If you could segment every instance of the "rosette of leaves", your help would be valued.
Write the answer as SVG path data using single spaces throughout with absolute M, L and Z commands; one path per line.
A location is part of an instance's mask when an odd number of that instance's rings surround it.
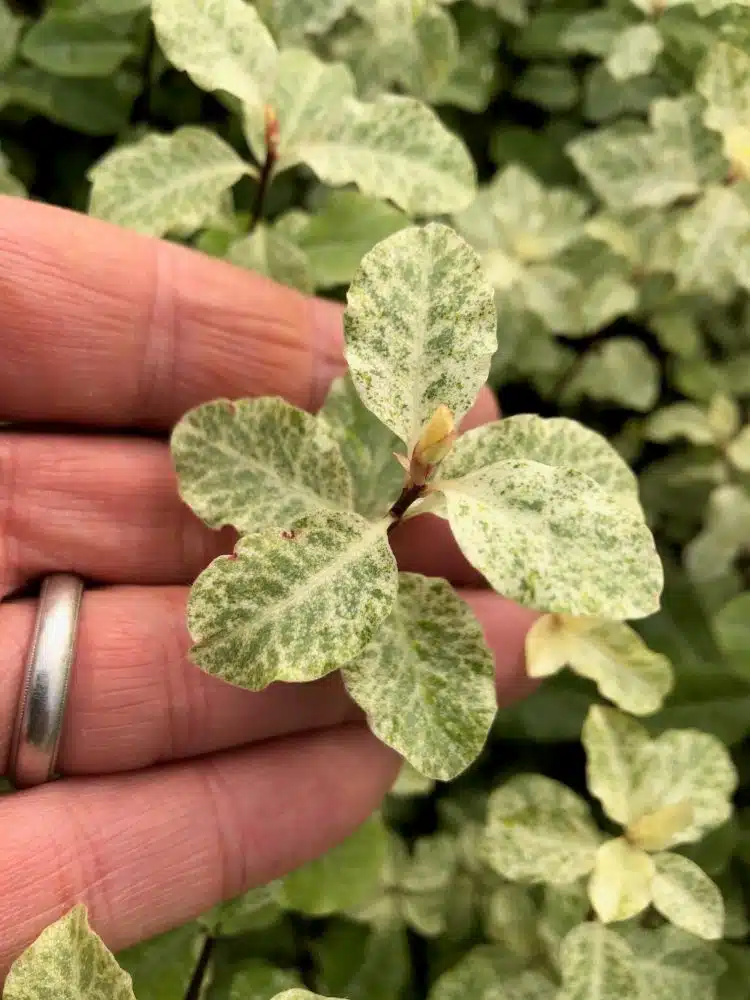
M 171 444 L 182 498 L 210 527 L 232 526 L 242 534 L 233 554 L 216 559 L 194 583 L 187 612 L 194 664 L 227 681 L 256 691 L 275 681 L 311 681 L 341 667 L 350 696 L 365 710 L 372 730 L 426 776 L 446 780 L 461 772 L 481 751 L 495 714 L 492 657 L 468 608 L 443 580 L 398 572 L 388 539 L 401 522 L 427 512 L 447 519 L 462 552 L 498 592 L 533 609 L 622 620 L 648 615 L 658 608 L 663 570 L 638 502 L 634 474 L 602 437 L 569 420 L 520 415 L 457 436 L 456 429 L 487 377 L 496 341 L 494 299 L 476 254 L 449 226 L 433 224 L 400 230 L 365 256 L 350 288 L 344 323 L 350 380 L 336 382 L 319 416 L 311 416 L 278 399 L 218 400 L 189 411 L 173 430 Z
M 672 848 L 698 841 L 705 833 L 724 824 L 731 815 L 731 798 L 737 786 L 737 774 L 725 747 L 715 738 L 695 730 L 668 730 L 652 741 L 642 725 L 614 709 L 592 706 L 587 716 L 582 737 L 587 757 L 587 778 L 590 792 L 599 800 L 609 820 L 623 828 L 621 837 L 605 837 L 595 824 L 588 804 L 568 787 L 542 775 L 518 775 L 494 791 L 490 797 L 484 845 L 488 862 L 501 874 L 512 880 L 566 885 L 588 876 L 588 897 L 600 921 L 606 923 L 630 920 L 652 906 L 674 925 L 709 941 L 723 936 L 724 904 L 720 890 L 694 861 Z

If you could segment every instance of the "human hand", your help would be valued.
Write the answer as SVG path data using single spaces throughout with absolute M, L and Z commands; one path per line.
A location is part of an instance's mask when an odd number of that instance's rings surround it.
M 351 832 L 374 810 L 396 776 L 399 760 L 371 735 L 336 675 L 302 686 L 276 684 L 257 694 L 230 687 L 189 664 L 185 609 L 189 585 L 213 557 L 232 548 L 232 533 L 208 531 L 179 500 L 167 440 L 169 429 L 188 408 L 218 396 L 280 395 L 302 408 L 317 409 L 333 376 L 343 371 L 340 309 L 172 244 L 151 240 L 60 209 L 0 197 L 0 419 L 17 426 L 0 428 L 0 598 L 0 685 L 0 765 L 7 760 L 23 669 L 36 611 L 35 601 L 11 596 L 25 582 L 57 571 L 71 571 L 98 585 L 84 594 L 58 764 L 64 779 L 0 799 L 0 982 L 14 958 L 48 925 L 81 900 L 89 907 L 92 925 L 114 951 L 178 925 L 252 886 L 266 883 L 321 853 Z M 523 639 L 535 615 L 490 593 L 459 554 L 443 522 L 425 515 L 396 533 L 393 540 L 401 568 L 447 577 L 462 588 L 496 654 L 498 697 L 505 703 L 529 690 L 523 669 Z M 484 393 L 464 426 L 496 418 L 492 396 Z

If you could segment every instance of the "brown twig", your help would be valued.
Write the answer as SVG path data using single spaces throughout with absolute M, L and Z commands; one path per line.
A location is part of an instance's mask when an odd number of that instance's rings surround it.
M 265 130 L 264 135 L 265 139 L 266 155 L 261 169 L 258 188 L 252 211 L 249 233 L 253 232 L 262 218 L 265 201 L 273 172 L 278 156 L 279 134 L 279 125 L 278 120 L 271 106 L 265 106 Z

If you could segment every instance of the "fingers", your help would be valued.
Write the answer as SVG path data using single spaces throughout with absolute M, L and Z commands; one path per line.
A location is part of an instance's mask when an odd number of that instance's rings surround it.
M 72 571 L 91 579 L 115 583 L 167 584 L 190 583 L 215 556 L 230 551 L 236 537 L 232 531 L 215 532 L 206 528 L 181 500 L 167 444 L 140 438 L 10 433 L 0 434 L 0 598 L 32 579 L 53 571 Z M 406 567 L 434 575 L 442 574 L 460 583 L 479 580 L 460 554 L 444 522 L 432 517 L 428 526 L 397 534 L 397 554 Z M 490 392 L 483 392 L 463 426 L 474 426 L 496 416 L 498 410 Z
M 0 982 L 12 961 L 41 931 L 79 901 L 89 906 L 92 925 L 114 952 L 197 917 L 212 906 L 251 887 L 264 884 L 326 851 L 363 823 L 395 779 L 399 760 L 358 724 L 268 742 L 223 756 L 113 778 L 71 779 L 0 799 L 0 899 Z
M 59 762 L 60 770 L 67 774 L 106 773 L 137 769 L 158 763 L 205 754 L 287 734 L 330 726 L 361 717 L 345 694 L 338 674 L 304 685 L 277 684 L 257 693 L 240 690 L 204 673 L 187 659 L 190 641 L 185 624 L 186 588 L 113 587 L 84 594 L 76 658 L 71 676 Z M 461 592 L 476 614 L 495 655 L 499 699 L 503 705 L 531 690 L 524 672 L 524 635 L 537 615 L 487 591 Z M 32 633 L 35 609 L 34 601 L 17 601 L 0 606 L 0 770 L 7 759 L 25 654 Z
M 299 406 L 316 408 L 340 356 L 340 309 L 280 287 L 260 276 L 174 244 L 154 240 L 66 210 L 0 196 L 0 420 L 69 422 L 105 426 L 169 427 L 189 407 L 216 396 L 281 395 Z

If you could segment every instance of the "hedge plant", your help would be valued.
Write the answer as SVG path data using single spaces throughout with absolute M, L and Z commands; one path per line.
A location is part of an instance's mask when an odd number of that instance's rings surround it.
M 748 748 L 750 689 L 750 6 L 721 0 L 97 0 L 50 0 L 38 7 L 0 0 L 0 193 L 58 203 L 266 274 L 282 284 L 344 302 L 347 373 L 334 382 L 319 414 L 305 414 L 278 398 L 209 401 L 182 416 L 170 439 L 181 499 L 212 529 L 232 524 L 241 537 L 233 554 L 213 561 L 192 586 L 186 621 L 194 667 L 255 691 L 275 681 L 305 683 L 337 669 L 375 734 L 404 758 L 403 770 L 377 814 L 324 857 L 122 954 L 110 955 L 80 905 L 47 929 L 12 966 L 2 995 L 9 1000 L 320 1000 L 669 1000 L 750 998 Z M 492 658 L 479 626 L 445 580 L 398 572 L 388 539 L 401 522 L 426 513 L 447 519 L 459 547 L 494 590 L 540 613 L 526 639 L 526 669 L 541 684 L 520 703 L 497 710 Z M 486 380 L 498 393 L 503 419 L 460 435 L 457 426 Z

